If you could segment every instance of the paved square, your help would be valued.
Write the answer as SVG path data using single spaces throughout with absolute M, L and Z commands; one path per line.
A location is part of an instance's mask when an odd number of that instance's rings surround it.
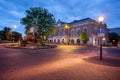
M 0 47 L 0 80 L 120 80 L 120 52 L 119 54 L 120 49 L 119 48 L 104 48 L 103 51 L 103 59 L 101 62 L 99 59 L 99 48 L 94 48 L 90 47 L 88 48 L 84 48 L 77 46 L 58 46 L 57 48 L 51 49 L 39 49 L 35 50 L 21 49 L 15 49 L 5 48 L 1 46 Z

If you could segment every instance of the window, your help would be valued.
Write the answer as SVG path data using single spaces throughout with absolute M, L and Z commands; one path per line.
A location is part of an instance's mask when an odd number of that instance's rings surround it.
M 64 30 L 61 30 L 60 35 L 63 36 L 64 34 Z
M 77 39 L 77 44 L 80 44 L 80 39 Z
M 71 44 L 74 44 L 74 39 L 71 39 Z
M 54 39 L 55 44 L 56 43 L 56 39 Z
M 63 28 L 62 33 L 64 37 L 65 34 L 65 30 Z
M 87 29 L 83 29 L 86 31 L 87 31 Z
M 64 39 L 62 39 L 62 43 L 64 43 Z
M 59 36 L 59 30 L 56 31 L 56 36 Z
M 73 37 L 75 34 L 74 30 L 71 31 L 71 36 Z
M 85 26 L 84 31 L 87 31 L 87 27 L 86 28 Z
M 96 37 L 95 40 L 96 42 Z
M 58 43 L 60 43 L 60 40 L 58 38 Z
M 62 36 L 62 29 L 60 32 L 60 36 Z
M 58 23 L 58 27 L 62 26 L 60 25 L 62 24 Z
M 80 30 L 77 31 L 77 35 L 79 38 L 80 34 Z

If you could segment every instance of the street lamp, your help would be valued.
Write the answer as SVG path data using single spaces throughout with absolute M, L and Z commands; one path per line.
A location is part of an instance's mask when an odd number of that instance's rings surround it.
M 102 36 L 104 35 L 101 35 L 100 38 L 100 60 L 102 60 Z M 98 21 L 99 21 L 101 25 L 104 20 L 104 18 L 105 17 L 102 16 L 98 17 Z M 99 33 L 102 34 L 103 34 L 103 33 Z M 100 31 L 101 32 L 101 28 Z
M 67 42 L 69 46 L 69 32 L 70 26 L 67 24 L 66 23 L 64 27 L 67 31 Z
M 104 21 L 104 17 L 103 16 L 99 16 L 98 19 L 99 22 L 103 22 Z
M 105 41 L 107 39 L 104 38 L 101 40 Z

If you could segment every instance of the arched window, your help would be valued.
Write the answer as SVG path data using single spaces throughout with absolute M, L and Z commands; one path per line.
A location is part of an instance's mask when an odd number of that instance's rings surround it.
M 54 43 L 56 43 L 56 39 L 54 39 Z
M 80 39 L 77 39 L 77 44 L 80 44 Z
M 62 39 L 62 43 L 64 43 L 64 39 Z
M 71 44 L 74 44 L 74 39 L 71 39 Z
M 88 28 L 86 27 L 85 26 L 84 31 L 87 31 Z
M 60 43 L 60 40 L 58 38 L 58 43 Z
M 50 39 L 49 42 L 52 42 Z

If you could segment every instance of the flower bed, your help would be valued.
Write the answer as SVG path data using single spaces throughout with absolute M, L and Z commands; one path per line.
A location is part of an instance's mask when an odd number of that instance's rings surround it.
M 51 45 L 39 46 L 35 45 L 31 46 L 26 46 L 20 47 L 17 45 L 7 45 L 4 47 L 8 48 L 19 49 L 48 49 L 58 47 L 55 45 Z

